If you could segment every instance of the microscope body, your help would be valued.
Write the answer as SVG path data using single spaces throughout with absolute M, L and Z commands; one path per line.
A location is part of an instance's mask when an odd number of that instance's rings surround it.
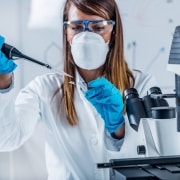
M 131 88 L 124 92 L 125 100 L 126 104 L 127 118 L 125 118 L 125 134 L 124 141 L 120 149 L 117 153 L 109 151 L 109 157 L 108 159 L 109 163 L 103 163 L 99 164 L 100 169 L 110 167 L 111 180 L 128 179 L 180 179 L 180 165 L 179 167 L 180 159 L 180 26 L 177 26 L 174 33 L 167 68 L 168 71 L 175 73 L 175 94 L 162 94 L 159 88 L 154 88 L 158 91 L 153 91 L 145 97 L 140 98 L 136 89 Z M 175 98 L 176 102 L 176 107 L 170 107 L 165 100 L 166 97 Z
M 137 150 L 137 156 L 141 156 L 144 155 L 144 157 L 165 156 L 169 156 L 180 155 L 180 134 L 177 130 L 177 122 L 176 118 L 159 119 L 149 118 L 142 118 L 140 122 L 139 127 L 137 133 L 138 143 L 137 148 L 139 147 L 144 148 L 144 151 L 138 152 Z
M 127 133 L 125 137 L 125 141 L 122 147 L 122 152 L 127 152 L 127 155 L 124 153 L 123 157 L 127 158 L 132 157 L 146 157 L 167 156 L 180 155 L 180 132 L 177 131 L 177 127 L 176 108 L 174 107 L 170 107 L 167 101 L 162 97 L 175 97 L 175 95 L 163 95 L 159 87 L 153 87 L 149 90 L 149 94 L 141 98 L 139 96 L 137 91 L 133 88 L 128 89 L 124 94 L 125 96 L 127 115 L 128 122 L 126 122 L 126 127 Z

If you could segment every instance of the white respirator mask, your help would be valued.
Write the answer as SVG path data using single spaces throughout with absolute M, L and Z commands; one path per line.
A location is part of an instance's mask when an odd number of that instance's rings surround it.
M 96 33 L 86 31 L 84 32 L 79 33 L 72 38 L 71 48 L 71 52 L 75 63 L 78 67 L 89 70 L 96 69 L 103 65 L 105 63 L 107 54 L 109 50 L 109 42 L 105 43 L 105 42 L 102 36 Z

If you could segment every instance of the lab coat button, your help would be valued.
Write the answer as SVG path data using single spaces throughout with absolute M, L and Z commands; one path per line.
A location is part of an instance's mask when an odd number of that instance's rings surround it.
M 91 140 L 91 141 L 93 145 L 97 145 L 98 143 L 97 137 L 96 139 L 94 136 Z
M 101 177 L 99 173 L 95 173 L 95 179 L 97 180 L 101 180 Z

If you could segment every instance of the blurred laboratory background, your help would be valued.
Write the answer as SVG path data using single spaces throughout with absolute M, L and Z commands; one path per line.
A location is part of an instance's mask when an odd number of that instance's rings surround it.
M 180 0 L 116 0 L 120 10 L 122 17 L 124 29 L 124 38 L 125 56 L 130 67 L 155 75 L 163 93 L 172 93 L 174 90 L 175 82 L 174 73 L 166 71 L 173 34 L 176 26 L 180 25 L 180 13 L 179 9 L 180 5 Z M 63 69 L 62 58 L 62 11 L 65 0 L 0 0 L 0 35 L 5 37 L 5 42 L 12 45 L 25 54 L 33 58 L 48 64 L 59 69 Z M 27 141 L 21 148 L 12 152 L 0 152 L 0 180 L 43 180 L 47 179 L 47 175 L 44 154 L 44 129 L 43 124 L 39 124 L 32 138 Z M 49 70 L 39 65 L 30 62 L 23 59 L 16 60 L 18 67 L 15 72 L 15 87 L 17 92 L 36 76 L 48 72 Z M 175 100 L 169 100 L 171 104 L 175 106 Z

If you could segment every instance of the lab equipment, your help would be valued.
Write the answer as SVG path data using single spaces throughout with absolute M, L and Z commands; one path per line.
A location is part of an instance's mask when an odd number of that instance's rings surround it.
M 120 160 L 114 159 L 112 159 L 109 163 L 105 164 L 98 164 L 99 169 L 100 168 L 108 168 L 110 167 L 111 180 L 166 180 L 179 180 L 180 178 L 180 168 L 179 164 L 180 160 L 180 156 L 168 156 L 166 157 L 160 157 L 136 158 L 118 159 Z
M 2 44 L 2 48 L 1 50 L 5 55 L 5 56 L 11 60 L 16 60 L 17 58 L 21 58 L 29 61 L 40 65 L 52 70 L 53 71 L 63 76 L 67 76 L 72 78 L 72 76 L 63 71 L 59 69 L 57 69 L 48 64 L 46 64 L 42 62 L 32 58 L 26 55 L 21 52 L 16 48 L 15 47 L 10 45 L 3 42 Z M 12 62 L 11 62 L 12 64 L 14 63 Z
M 46 67 L 50 69 L 53 68 L 48 64 L 46 64 L 32 58 L 25 55 L 18 50 L 14 47 L 8 44 L 4 43 L 2 47 L 2 51 L 6 56 L 6 57 L 10 59 L 19 58 L 23 58 L 30 61 Z
M 89 90 L 85 92 L 85 96 L 93 105 L 99 113 L 103 119 L 105 123 L 105 126 L 110 133 L 113 133 L 119 129 L 124 123 L 123 111 L 124 107 L 122 96 L 119 90 L 110 82 L 105 78 L 98 78 L 98 79 L 88 82 L 88 86 Z
M 127 141 L 131 141 L 130 143 L 124 143 L 124 148 L 122 145 L 121 151 L 126 150 L 126 151 L 131 147 L 130 151 L 128 151 L 128 156 L 123 156 L 124 159 L 116 159 L 113 157 L 109 159 L 109 163 L 102 163 L 97 166 L 103 168 L 111 168 L 113 180 L 115 180 L 121 177 L 123 179 L 131 179 L 128 174 L 133 173 L 133 179 L 138 178 L 165 179 L 180 179 L 180 170 L 179 166 L 180 162 L 180 26 L 177 26 L 174 33 L 168 62 L 167 69 L 175 73 L 175 93 L 169 94 L 155 93 L 150 95 L 151 98 L 161 100 L 164 98 L 176 98 L 176 107 L 162 106 L 155 107 L 151 107 L 151 113 L 152 117 L 141 117 L 139 123 L 138 129 L 136 132 L 132 127 L 130 131 L 135 136 L 136 142 L 131 146 L 132 143 L 131 139 L 127 139 Z M 148 173 L 148 175 L 154 175 L 151 177 L 146 177 L 144 173 Z M 118 156 L 122 157 L 122 155 L 125 152 L 120 152 Z M 128 158 L 129 155 L 132 158 Z M 145 170 L 143 172 L 140 170 Z M 163 172 L 165 175 L 164 177 Z
M 138 129 L 139 123 L 141 118 L 151 118 L 152 116 L 151 108 L 154 107 L 169 106 L 167 102 L 164 98 L 158 98 L 155 96 L 151 96 L 154 95 L 162 94 L 161 89 L 158 87 L 153 87 L 148 90 L 150 91 L 146 93 L 148 94 L 142 98 L 139 97 L 138 91 L 134 88 L 130 88 L 124 91 L 124 97 L 126 101 L 126 108 L 129 121 L 131 127 L 137 131 Z
M 176 92 L 175 96 L 176 98 L 176 102 L 177 120 L 177 129 L 179 133 L 180 131 L 180 26 L 177 26 L 174 33 L 172 43 L 169 57 L 169 61 L 167 66 L 167 70 L 171 71 L 171 72 L 175 73 L 175 86 Z
M 14 71 L 14 70 L 17 66 L 14 62 L 9 59 L 0 51 L 0 74 L 7 74 Z

